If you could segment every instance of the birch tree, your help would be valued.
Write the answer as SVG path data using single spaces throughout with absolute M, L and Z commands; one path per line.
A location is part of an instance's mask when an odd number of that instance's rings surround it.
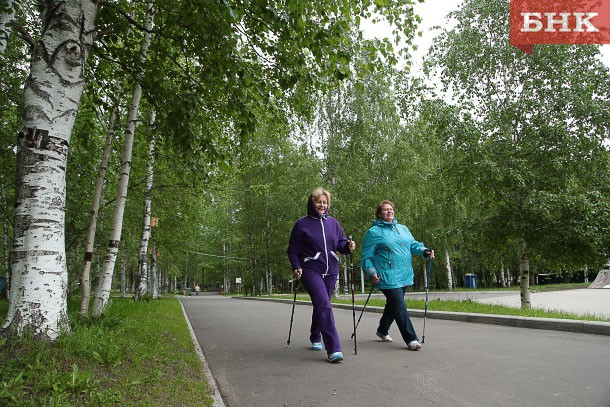
M 159 287 L 158 268 L 157 253 L 157 249 L 154 238 L 154 232 L 153 234 L 152 251 L 151 255 L 150 278 L 150 295 L 153 300 L 159 298 Z
M 120 244 L 125 205 L 127 196 L 134 138 L 142 94 L 141 84 L 143 73 L 140 69 L 135 79 L 134 88 L 127 116 L 127 121 L 124 136 L 124 145 L 122 155 L 122 161 L 116 201 L 112 221 L 110 238 L 104 260 L 104 266 L 95 293 L 92 312 L 93 316 L 99 316 L 104 312 L 108 303 L 114 270 Z M 153 3 L 146 3 L 145 30 L 143 41 L 141 45 L 139 57 L 140 63 L 144 66 L 151 42 L 154 14 Z
M 118 112 L 118 104 L 111 110 L 106 138 L 93 195 L 93 201 L 90 220 L 88 229 L 83 270 L 81 280 L 82 295 L 81 299 L 80 312 L 83 316 L 88 315 L 90 299 L 90 272 L 93 255 L 98 216 L 103 187 L 105 179 L 112 145 L 114 138 L 115 129 Z
M 453 291 L 453 275 L 451 262 L 451 258 L 448 250 L 445 247 L 445 267 L 447 274 L 447 282 L 448 280 L 447 287 L 448 291 L 451 292 Z
M 15 207 L 10 305 L 2 330 L 5 334 L 18 335 L 28 332 L 39 338 L 55 339 L 61 332 L 69 329 L 67 313 L 67 276 L 64 231 L 65 174 L 71 133 L 84 85 L 84 66 L 95 35 L 94 21 L 97 11 L 97 2 L 84 0 L 68 0 L 56 3 L 48 2 L 41 14 L 42 32 L 33 49 L 30 73 L 24 89 L 25 105 L 22 130 L 18 133 L 17 172 L 17 195 Z
M 149 144 L 146 175 L 145 178 L 146 187 L 144 199 L 144 212 L 142 227 L 142 232 L 138 260 L 138 283 L 134 297 L 135 300 L 142 300 L 147 293 L 149 284 L 148 278 L 149 274 L 148 265 L 148 250 L 151 233 L 151 219 L 152 195 L 154 171 L 155 137 L 151 135 L 151 140 Z M 151 118 L 151 127 L 154 122 L 154 111 Z M 154 276 L 156 271 L 151 268 L 150 275 Z M 155 249 L 153 246 L 153 256 L 156 256 Z M 151 282 L 154 286 L 155 281 Z

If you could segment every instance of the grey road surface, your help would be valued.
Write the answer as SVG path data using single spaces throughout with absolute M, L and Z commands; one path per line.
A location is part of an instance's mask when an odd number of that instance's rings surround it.
M 292 304 L 227 298 L 215 294 L 180 298 L 227 407 L 285 407 L 308 406 L 347 407 L 444 406 L 523 406 L 542 407 L 581 406 L 610 407 L 610 337 L 606 336 L 427 319 L 424 341 L 422 352 L 407 351 L 395 326 L 390 330 L 394 343 L 381 343 L 375 335 L 379 314 L 364 313 L 357 332 L 358 354 L 354 355 L 354 341 L 350 339 L 353 328 L 352 310 L 334 309 L 336 323 L 341 336 L 345 361 L 339 364 L 331 364 L 326 361 L 326 353 L 309 350 L 309 326 L 312 307 L 307 305 L 296 305 L 291 343 L 286 345 Z M 414 325 L 421 337 L 423 318 L 413 318 Z

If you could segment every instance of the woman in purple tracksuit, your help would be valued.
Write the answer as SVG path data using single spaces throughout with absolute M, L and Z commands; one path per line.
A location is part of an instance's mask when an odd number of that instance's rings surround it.
M 333 363 L 343 360 L 339 336 L 335 324 L 331 304 L 331 299 L 339 271 L 339 253 L 347 254 L 355 249 L 355 242 L 347 240 L 339 223 L 335 218 L 328 216 L 328 208 L 330 204 L 330 193 L 322 188 L 316 188 L 309 197 L 307 207 L 307 215 L 297 220 L 292 230 L 287 251 L 295 279 L 300 279 L 311 298 L 313 307 L 312 320 L 310 333 L 311 349 L 316 350 L 322 350 L 322 340 L 328 354 L 328 360 Z

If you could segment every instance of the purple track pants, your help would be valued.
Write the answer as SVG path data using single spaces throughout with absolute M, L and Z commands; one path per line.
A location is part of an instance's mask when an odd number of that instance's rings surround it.
M 302 283 L 309 294 L 312 301 L 313 308 L 310 339 L 311 343 L 323 340 L 325 348 L 328 354 L 336 352 L 341 352 L 341 346 L 338 332 L 335 325 L 334 317 L 331 305 L 331 299 L 335 286 L 338 275 L 327 275 L 326 277 L 314 272 L 309 272 L 304 270 L 301 279 Z

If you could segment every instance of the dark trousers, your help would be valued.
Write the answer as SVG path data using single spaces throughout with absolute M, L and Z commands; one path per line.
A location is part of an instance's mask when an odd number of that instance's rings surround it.
M 341 346 L 338 332 L 335 325 L 334 317 L 331 305 L 331 298 L 334 290 L 338 275 L 328 275 L 324 278 L 319 273 L 304 271 L 301 277 L 301 281 L 309 294 L 312 301 L 313 308 L 310 335 L 310 342 L 324 342 L 324 346 L 328 354 L 336 352 L 341 352 Z
M 403 339 L 407 344 L 414 340 L 419 340 L 408 314 L 404 299 L 406 287 L 390 289 L 381 289 L 386 298 L 386 302 L 382 316 L 379 322 L 378 333 L 387 336 L 391 325 L 395 320 Z

